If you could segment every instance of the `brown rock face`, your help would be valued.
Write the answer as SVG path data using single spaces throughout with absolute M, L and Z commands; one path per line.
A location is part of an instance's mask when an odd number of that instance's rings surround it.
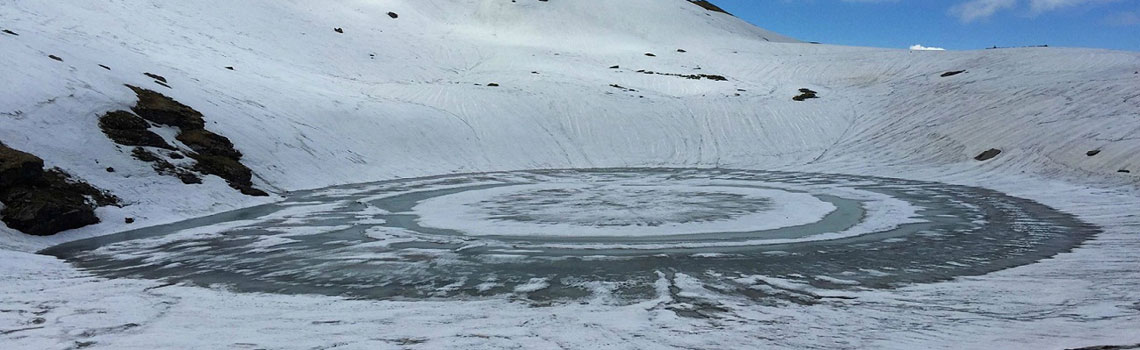
M 187 154 L 197 162 L 193 169 L 206 174 L 215 175 L 225 179 L 230 186 L 245 194 L 253 196 L 266 196 L 265 192 L 252 187 L 252 171 L 240 162 L 242 155 L 228 138 L 205 129 L 205 120 L 201 113 L 162 94 L 149 90 L 128 86 L 138 94 L 139 102 L 131 109 L 142 118 L 155 123 L 180 128 L 176 139 L 195 152 Z M 201 181 L 185 170 L 173 167 L 156 156 L 149 160 L 144 160 L 157 163 L 156 169 L 177 175 L 186 183 L 200 183 Z M 140 157 L 137 149 L 135 157 Z
M 68 230 L 82 227 L 100 222 L 94 211 L 95 205 L 87 202 L 85 198 L 63 189 L 52 187 L 41 188 L 35 187 L 21 187 L 6 192 L 4 196 L 5 209 L 0 212 L 5 223 L 12 228 L 28 234 L 43 236 L 51 235 Z
M 688 0 L 693 4 L 701 7 L 709 11 L 718 12 L 727 14 L 731 15 L 731 14 L 714 4 L 708 1 L 702 0 Z
M 7 188 L 18 184 L 22 184 L 31 182 L 41 174 L 44 165 L 43 160 L 30 154 L 9 148 L 0 142 L 0 188 Z
M 1002 151 L 998 149 L 991 149 L 982 153 L 975 157 L 975 160 L 980 161 L 986 161 L 992 159 L 996 157 L 1002 153 Z
M 149 121 L 159 124 L 174 126 L 187 130 L 192 129 L 201 129 L 205 128 L 205 122 L 201 113 L 166 96 L 156 92 L 132 86 L 128 86 L 137 94 L 139 101 L 132 109 L 137 115 Z
M 51 235 L 64 231 L 98 223 L 99 219 L 94 212 L 97 205 L 116 205 L 118 199 L 85 183 L 71 180 L 65 173 L 56 169 L 43 170 L 43 160 L 31 154 L 10 148 L 0 143 L 0 200 L 4 205 L 4 209 L 0 211 L 0 219 L 11 228 L 33 235 Z
M 237 159 L 242 157 L 241 153 L 235 149 L 231 141 L 225 137 L 203 129 L 185 130 L 178 134 L 175 138 L 198 153 L 228 157 Z
M 176 149 L 169 144 L 160 136 L 148 130 L 150 125 L 147 121 L 129 112 L 123 111 L 114 111 L 107 114 L 100 118 L 100 127 L 105 134 L 113 141 L 118 144 L 129 146 L 144 146 L 161 148 L 173 150 Z

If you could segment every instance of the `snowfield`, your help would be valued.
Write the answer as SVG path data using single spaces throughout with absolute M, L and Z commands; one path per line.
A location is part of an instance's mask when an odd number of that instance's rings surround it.
M 1140 343 L 1140 66 L 1139 53 L 1081 49 L 1035 48 L 970 51 L 909 51 L 806 44 L 679 0 L 409 0 L 79 1 L 5 0 L 0 16 L 0 40 L 0 139 L 121 198 L 129 205 L 99 209 L 103 223 L 49 237 L 31 237 L 0 225 L 0 349 L 193 349 L 678 348 L 985 348 L 1040 349 Z M 877 176 L 983 187 L 1048 205 L 1100 227 L 1103 232 L 1077 249 L 1043 261 L 980 276 L 886 290 L 819 291 L 773 276 L 752 276 L 769 284 L 833 296 L 816 305 L 761 305 L 747 299 L 721 297 L 686 275 L 659 271 L 656 299 L 629 304 L 605 293 L 615 287 L 598 282 L 594 299 L 542 306 L 515 296 L 450 300 L 357 300 L 324 296 L 242 293 L 138 279 L 105 279 L 34 252 L 61 243 L 280 201 L 293 191 L 384 180 L 491 171 L 659 167 L 775 170 Z M 183 185 L 177 178 L 160 175 L 99 132 L 100 115 L 135 104 L 135 95 L 124 83 L 156 90 L 204 113 L 209 129 L 231 139 L 269 198 L 247 197 L 210 175 L 202 185 Z M 685 318 L 674 310 L 712 299 L 727 311 L 714 318 Z M 802 87 L 817 91 L 820 99 L 792 101 Z M 519 293 L 547 288 L 549 281 L 532 279 Z M 333 208 L 299 207 L 290 219 Z M 1003 152 L 984 163 L 973 157 L 991 148 Z M 158 85 L 143 73 L 164 75 L 171 88 Z M 724 81 L 670 75 L 723 75 Z M 265 250 L 284 242 L 263 242 Z

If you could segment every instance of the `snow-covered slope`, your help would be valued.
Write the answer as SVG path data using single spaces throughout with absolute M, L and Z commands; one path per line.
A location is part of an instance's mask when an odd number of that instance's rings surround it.
M 97 127 L 100 114 L 133 105 L 136 99 L 125 83 L 157 90 L 203 112 L 212 130 L 231 139 L 254 171 L 256 185 L 276 193 L 341 184 L 452 173 L 547 168 L 648 167 L 714 167 L 868 174 L 986 186 L 1044 202 L 1102 225 L 1122 225 L 1140 201 L 1140 54 L 1099 50 L 1039 48 L 953 52 L 923 52 L 805 44 L 680 0 L 424 0 L 66 1 L 6 0 L 0 11 L 0 26 L 19 35 L 0 34 L 0 142 L 26 151 L 124 199 L 130 206 L 100 209 L 105 223 L 47 238 L 30 237 L 0 227 L 0 247 L 29 252 L 55 243 L 127 229 L 123 217 L 139 218 L 133 226 L 153 225 L 270 201 L 241 195 L 214 176 L 193 187 L 157 173 L 106 138 Z M 727 82 L 638 72 L 723 75 Z M 818 90 L 821 99 L 793 102 L 799 88 Z M 1004 151 L 994 160 L 979 163 L 972 157 L 993 147 Z M 143 73 L 164 75 L 173 89 L 158 86 Z M 17 264 L 25 256 L 7 251 L 0 264 Z M 1124 235 L 1119 247 L 1137 246 L 1136 238 Z M 1128 262 L 1126 252 L 1101 252 Z M 1125 235 L 1134 225 L 1108 231 Z M 959 70 L 964 74 L 941 78 L 941 73 Z
M 251 200 L 231 192 L 216 178 L 190 189 L 173 178 L 158 176 L 96 131 L 98 115 L 134 104 L 127 83 L 157 89 L 203 112 L 219 133 L 232 139 L 265 186 L 281 191 L 418 175 L 510 169 L 633 166 L 711 166 L 767 169 L 873 158 L 878 165 L 971 163 L 970 157 L 988 148 L 1002 148 L 1008 155 L 986 167 L 1082 177 L 1092 175 L 1120 183 L 1135 183 L 1136 176 L 1117 175 L 1117 170 L 1140 163 L 1136 139 L 1140 56 L 1122 52 L 1058 49 L 1029 49 L 933 53 L 780 43 L 789 39 L 679 0 L 512 2 L 508 1 L 243 1 L 68 3 L 15 0 L 3 8 L 4 27 L 21 35 L 0 36 L 6 82 L 0 95 L 4 123 L 0 139 L 16 148 L 44 155 L 47 161 L 137 204 L 104 213 L 109 223 L 134 215 L 143 225 L 248 205 Z M 727 82 L 641 74 L 635 71 L 725 75 Z M 799 103 L 789 99 L 803 86 L 822 92 L 823 99 Z M 154 85 L 144 72 L 165 75 L 174 89 Z M 964 69 L 968 73 L 941 79 L 941 72 Z M 119 228 L 109 224 L 85 232 L 109 232 Z M 185 193 L 185 200 L 169 201 L 170 191 Z M 1097 158 L 1083 155 L 1091 149 L 1104 149 Z M 107 175 L 105 166 L 125 170 Z

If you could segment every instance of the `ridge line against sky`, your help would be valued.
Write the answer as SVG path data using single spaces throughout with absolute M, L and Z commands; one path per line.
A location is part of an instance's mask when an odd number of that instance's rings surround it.
M 906 48 L 913 46 L 946 48 L 956 50 L 1045 45 L 1063 47 L 1080 47 L 1140 51 L 1140 0 L 829 0 L 715 0 L 715 4 L 743 19 L 762 27 L 803 40 L 843 45 Z

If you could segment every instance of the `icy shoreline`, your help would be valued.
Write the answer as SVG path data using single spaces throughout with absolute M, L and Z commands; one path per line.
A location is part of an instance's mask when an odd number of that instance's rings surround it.
M 369 302 L 324 297 L 244 294 L 126 279 L 108 280 L 93 278 L 51 258 L 4 251 L 0 255 L 11 271 L 0 276 L 8 286 L 0 298 L 0 305 L 18 312 L 9 314 L 5 331 L 40 316 L 46 325 L 5 335 L 18 348 L 89 341 L 114 348 L 144 348 L 160 334 L 167 347 L 227 347 L 244 342 L 264 347 L 314 347 L 339 343 L 364 348 L 420 344 L 425 347 L 581 346 L 603 344 L 608 348 L 638 348 L 651 344 L 675 346 L 754 346 L 856 348 L 993 348 L 1027 349 L 1076 347 L 1100 344 L 1131 344 L 1140 341 L 1131 331 L 1140 319 L 1135 283 L 1140 275 L 1134 264 L 1140 251 L 1135 234 L 1140 227 L 1139 206 L 1128 188 L 1104 189 L 989 174 L 984 185 L 1062 209 L 1105 228 L 1103 234 L 1074 251 L 1038 263 L 977 277 L 960 278 L 954 281 L 901 288 L 837 294 L 843 298 L 812 306 L 759 306 L 745 301 L 715 297 L 699 286 L 685 284 L 685 276 L 663 277 L 659 285 L 680 288 L 685 299 L 664 291 L 657 300 L 631 305 L 614 304 L 615 300 L 601 297 L 585 304 L 560 304 L 538 307 L 505 298 L 463 301 Z M 691 319 L 677 316 L 672 309 L 692 300 L 714 300 L 731 310 L 719 319 Z M 802 328 L 804 324 L 832 329 L 825 335 Z M 758 338 L 748 334 L 784 334 L 779 338 Z M 274 310 L 268 319 L 263 309 L 289 310 L 289 317 Z M 336 341 L 322 335 L 339 334 Z M 1048 185 L 1051 192 L 1038 191 Z M 433 325 L 417 328 L 411 324 Z

